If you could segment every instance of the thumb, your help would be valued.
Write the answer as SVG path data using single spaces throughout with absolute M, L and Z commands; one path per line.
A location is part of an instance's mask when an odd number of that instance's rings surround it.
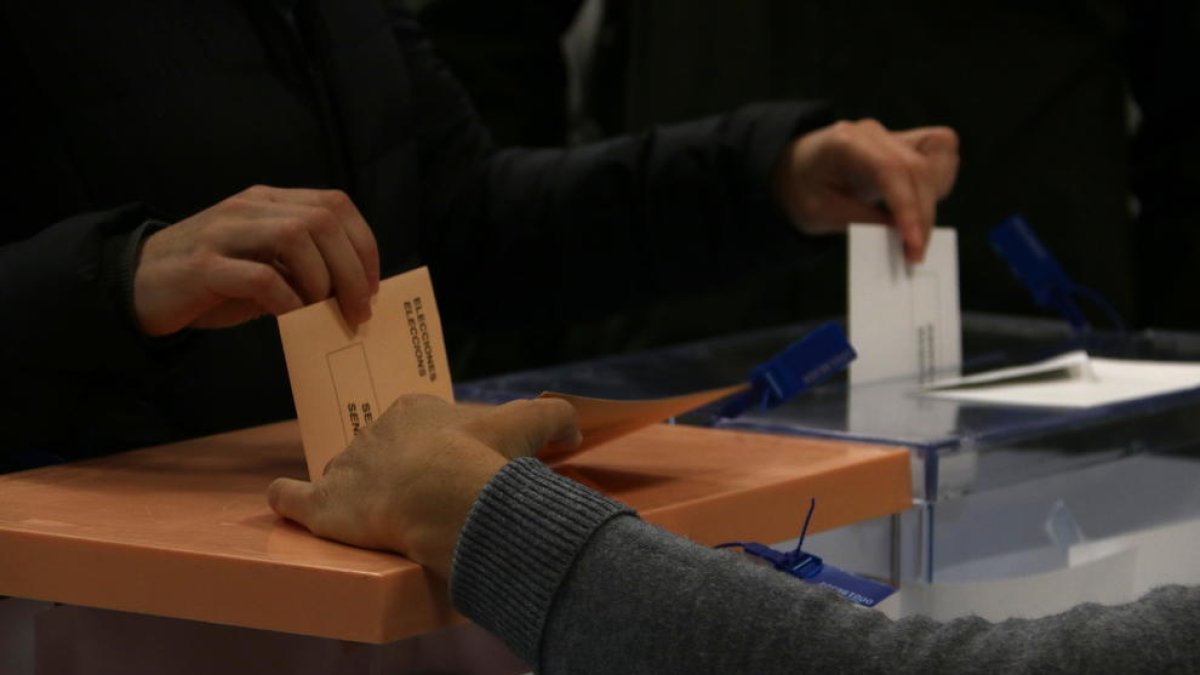
M 312 483 L 288 478 L 278 478 L 269 485 L 267 495 L 269 505 L 278 515 L 301 524 L 311 531 L 313 522 L 319 509 L 316 488 Z

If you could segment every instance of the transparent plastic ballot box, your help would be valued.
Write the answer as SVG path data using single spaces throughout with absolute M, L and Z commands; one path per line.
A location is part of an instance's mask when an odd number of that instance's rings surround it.
M 849 387 L 843 375 L 772 410 L 751 410 L 732 420 L 716 416 L 717 404 L 679 417 L 676 422 L 907 446 L 913 451 L 915 500 L 929 502 L 1112 460 L 1131 453 L 1175 451 L 1200 440 L 1200 387 L 1163 395 L 1088 408 L 1048 408 L 978 404 L 919 396 L 915 377 Z M 466 383 L 455 388 L 459 399 L 497 403 L 532 396 L 546 390 L 610 398 L 655 398 L 727 385 L 746 380 L 751 369 L 819 324 L 803 323 L 664 348 L 520 372 Z M 963 318 L 964 374 L 1034 362 L 1081 347 L 1094 356 L 1167 361 L 1200 361 L 1200 334 L 1148 331 L 1125 335 L 1101 332 L 1079 337 L 1058 321 L 967 313 Z
M 1118 588 L 1122 598 L 1160 581 L 1187 581 L 1200 572 L 1200 537 L 1188 533 L 1200 531 L 1200 388 L 1086 409 L 983 405 L 915 396 L 916 381 L 900 380 L 849 387 L 844 374 L 770 411 L 751 411 L 735 419 L 718 418 L 715 406 L 684 415 L 674 422 L 901 445 L 911 449 L 915 508 L 901 516 L 813 536 L 807 548 L 858 571 L 898 582 L 959 583 L 1072 574 L 1106 550 L 1133 551 L 1134 569 L 1124 569 L 1100 587 Z M 455 388 L 460 399 L 497 403 L 550 390 L 601 397 L 647 398 L 679 394 L 744 381 L 752 368 L 817 326 L 817 321 L 473 381 Z M 1029 363 L 1081 347 L 1096 357 L 1200 362 L 1200 334 L 1159 331 L 1122 334 L 1100 331 L 1077 337 L 1063 321 L 968 313 L 963 316 L 964 374 Z M 1060 595 L 1063 601 L 1101 599 L 1093 585 Z M 925 598 L 914 602 L 914 611 L 937 614 Z M 1182 545 L 1180 564 L 1162 561 Z M 1143 537 L 1158 542 L 1156 551 L 1144 550 Z M 1001 589 L 999 596 L 1021 597 Z M 1172 537 L 1151 534 L 1171 530 Z

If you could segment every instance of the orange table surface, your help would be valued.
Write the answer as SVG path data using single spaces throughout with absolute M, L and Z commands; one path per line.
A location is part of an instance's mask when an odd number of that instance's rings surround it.
M 325 541 L 274 515 L 265 502 L 265 488 L 275 476 L 307 477 L 296 423 L 291 421 L 91 460 L 0 476 L 0 595 L 4 595 L 363 642 L 385 643 L 461 622 L 449 603 L 444 585 L 401 556 Z M 655 425 L 558 464 L 559 471 L 633 505 L 645 519 L 707 545 L 730 540 L 780 541 L 795 537 L 810 497 L 818 499 L 811 533 L 898 512 L 911 505 L 908 451 L 902 449 L 682 426 Z

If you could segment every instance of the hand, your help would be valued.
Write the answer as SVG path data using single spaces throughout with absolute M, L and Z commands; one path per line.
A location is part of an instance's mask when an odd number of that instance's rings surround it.
M 936 219 L 936 203 L 951 192 L 958 168 L 958 139 L 954 131 L 946 127 L 924 127 L 901 132 L 891 132 L 873 119 L 856 122 L 839 122 L 805 135 L 794 141 L 776 169 L 776 194 L 785 211 L 800 230 L 809 234 L 822 234 L 844 230 L 849 222 L 875 222 L 893 225 L 901 235 L 906 259 L 914 263 L 923 260 L 927 243 Z
M 266 313 L 277 315 L 335 295 L 348 323 L 353 326 L 371 317 L 370 296 L 378 290 L 380 269 L 378 249 L 370 228 L 348 197 L 340 191 L 273 188 L 256 185 L 208 209 L 151 235 L 144 242 L 134 277 L 134 309 L 140 328 L 150 336 L 168 335 L 187 327 L 216 328 L 236 325 Z
M 403 395 L 388 411 L 360 432 L 346 450 L 329 462 L 322 477 L 313 483 L 284 478 L 277 479 L 268 488 L 268 501 L 277 514 L 295 521 L 317 535 L 364 547 L 400 552 L 447 580 L 459 533 L 480 491 L 508 459 L 532 455 L 550 442 L 578 444 L 580 439 L 574 408 L 565 401 L 551 398 L 516 401 L 494 408 L 472 408 L 453 405 L 430 395 Z

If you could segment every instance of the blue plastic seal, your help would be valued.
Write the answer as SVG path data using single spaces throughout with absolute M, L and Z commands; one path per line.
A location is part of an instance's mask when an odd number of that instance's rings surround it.
M 1098 293 L 1075 282 L 1038 238 L 1028 223 L 1018 214 L 1005 219 L 990 232 L 989 240 L 993 248 L 1008 264 L 1013 274 L 1031 293 L 1037 305 L 1059 312 L 1077 332 L 1091 331 L 1092 326 L 1074 300 L 1074 296 L 1084 296 L 1104 312 L 1117 330 L 1124 330 L 1124 323 L 1113 307 Z
M 845 369 L 857 355 L 839 324 L 828 321 L 751 371 L 749 390 L 730 399 L 719 411 L 721 417 L 734 417 L 753 407 L 768 409 L 777 406 Z
M 894 593 L 895 589 L 886 584 L 851 573 L 826 563 L 818 556 L 804 552 L 802 548 L 815 506 L 815 499 L 812 499 L 795 549 L 787 553 L 755 542 L 732 542 L 719 545 L 715 548 L 739 548 L 746 554 L 764 561 L 773 567 L 808 583 L 832 588 L 852 602 L 869 607 L 874 606 Z
M 1014 215 L 1004 220 L 991 231 L 989 240 L 994 250 L 1008 263 L 1014 276 L 1030 291 L 1037 305 L 1048 308 L 1057 308 L 1064 293 L 1068 293 L 1075 285 L 1058 262 L 1037 237 L 1022 216 Z

